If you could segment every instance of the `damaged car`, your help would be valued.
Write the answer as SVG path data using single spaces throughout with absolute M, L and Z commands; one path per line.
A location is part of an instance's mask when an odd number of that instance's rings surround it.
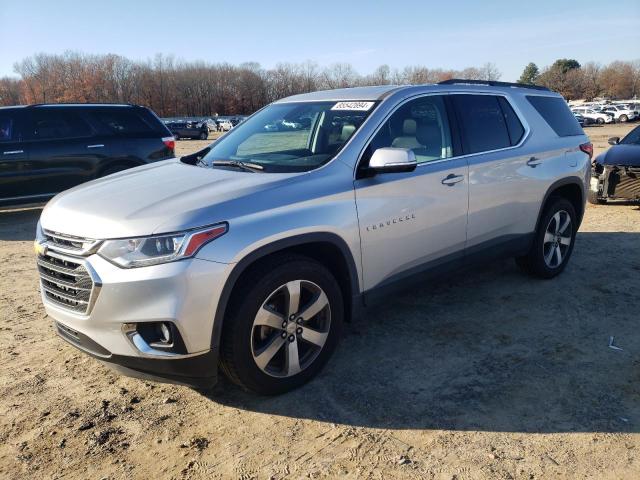
M 618 199 L 632 201 L 640 201 L 640 126 L 638 126 L 621 139 L 617 137 L 610 138 L 608 142 L 612 147 L 602 154 L 595 158 L 592 164 L 592 173 L 590 189 L 588 197 L 589 202 L 593 204 L 604 204 L 609 199 Z

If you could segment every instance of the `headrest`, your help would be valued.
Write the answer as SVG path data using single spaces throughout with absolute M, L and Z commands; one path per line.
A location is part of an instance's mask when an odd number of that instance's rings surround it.
M 416 138 L 421 145 L 428 146 L 441 145 L 442 140 L 441 136 L 441 132 L 439 126 L 434 123 L 422 123 L 417 125 L 416 132 Z
M 351 135 L 352 135 L 356 128 L 354 125 L 350 124 L 343 124 L 342 129 L 340 137 L 341 141 L 347 141 Z
M 403 136 L 415 136 L 416 134 L 416 121 L 413 119 L 409 118 L 404 120 L 403 125 Z

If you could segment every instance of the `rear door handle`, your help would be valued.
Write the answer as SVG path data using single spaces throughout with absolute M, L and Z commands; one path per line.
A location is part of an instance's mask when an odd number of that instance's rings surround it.
M 12 151 L 7 151 L 3 152 L 3 155 L 8 155 L 21 154 L 25 152 L 22 150 L 14 150 Z
M 533 168 L 534 168 L 542 163 L 542 160 L 536 157 L 532 157 L 525 163 L 529 166 Z
M 104 144 L 96 144 L 92 145 L 89 145 L 86 147 L 91 149 L 94 148 L 104 148 Z
M 449 174 L 448 176 L 444 178 L 441 182 L 443 185 L 452 186 L 460 182 L 464 179 L 464 176 L 462 175 Z

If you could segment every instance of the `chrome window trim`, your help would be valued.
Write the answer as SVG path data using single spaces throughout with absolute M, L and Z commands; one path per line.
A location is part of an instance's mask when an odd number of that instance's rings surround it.
M 354 170 L 353 175 L 354 180 L 356 179 L 359 166 L 365 151 L 372 140 L 382 127 L 398 109 L 410 101 L 424 97 L 437 95 L 441 96 L 450 95 L 484 95 L 499 96 L 504 98 L 515 112 L 524 129 L 524 133 L 518 144 L 512 146 L 496 149 L 460 155 L 456 155 L 449 157 L 436 160 L 418 163 L 416 169 L 428 165 L 432 165 L 459 159 L 468 158 L 476 156 L 499 152 L 520 148 L 529 138 L 531 131 L 529 124 L 526 120 L 519 107 L 512 102 L 507 94 L 500 92 L 494 92 L 465 90 L 463 91 L 431 92 L 417 94 L 405 99 L 394 107 L 384 118 L 379 124 L 371 135 L 367 139 L 364 146 L 359 154 Z

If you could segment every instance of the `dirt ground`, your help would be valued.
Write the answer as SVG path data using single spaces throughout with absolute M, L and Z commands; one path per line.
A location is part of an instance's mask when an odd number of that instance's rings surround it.
M 39 208 L 0 213 L 0 471 L 0 478 L 120 479 L 139 478 L 253 479 L 308 478 L 534 479 L 549 478 L 640 479 L 640 333 L 638 329 L 640 280 L 640 208 L 632 204 L 588 206 L 571 262 L 563 275 L 551 281 L 534 280 L 521 274 L 510 260 L 473 270 L 462 277 L 412 288 L 349 326 L 334 357 L 318 378 L 295 392 L 271 399 L 244 393 L 224 380 L 206 394 L 184 387 L 151 383 L 123 377 L 58 339 L 40 303 L 32 243 Z M 606 145 L 606 137 L 630 130 L 630 125 L 587 128 L 600 152 Z M 178 150 L 192 151 L 207 142 L 180 141 Z M 608 347 L 612 336 L 618 349 Z

